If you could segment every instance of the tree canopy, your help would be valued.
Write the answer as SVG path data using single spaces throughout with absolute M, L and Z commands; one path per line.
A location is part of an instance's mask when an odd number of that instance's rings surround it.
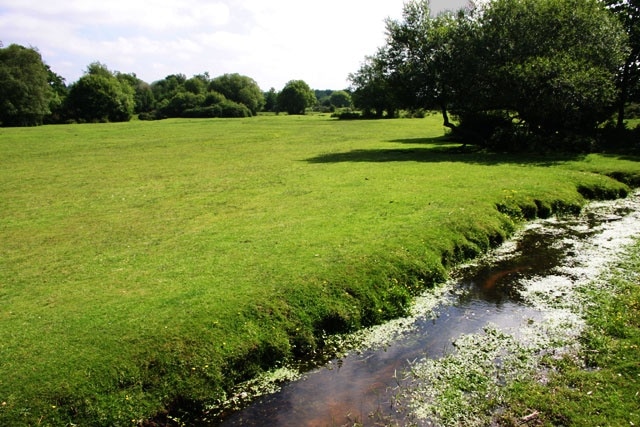
M 616 78 L 624 62 L 627 41 L 624 29 L 600 0 L 494 0 L 475 8 L 437 16 L 432 16 L 428 0 L 413 0 L 404 5 L 402 20 L 387 20 L 387 43 L 375 56 L 368 58 L 360 70 L 351 76 L 356 104 L 366 108 L 385 109 L 389 112 L 397 108 L 437 108 L 442 111 L 445 125 L 456 128 L 449 120 L 449 112 L 455 114 L 466 129 L 489 139 L 499 128 L 509 127 L 510 131 L 542 135 L 554 135 L 565 132 L 590 132 L 610 117 L 617 95 Z
M 314 91 L 311 90 L 307 83 L 302 80 L 290 80 L 278 95 L 277 99 L 277 103 L 279 110 L 283 110 L 292 115 L 297 114 L 305 114 L 306 108 L 313 106 L 316 102 L 316 97 Z
M 638 101 L 640 90 L 638 86 L 640 79 L 640 2 L 636 0 L 603 0 L 608 7 L 620 21 L 627 34 L 629 46 L 624 64 L 620 72 L 617 80 L 619 91 L 619 96 L 617 106 L 618 113 L 617 122 L 617 128 L 624 128 L 625 105 L 633 98 Z
M 350 107 L 352 103 L 351 95 L 345 90 L 338 91 L 333 91 L 329 98 L 331 105 L 335 107 L 340 108 Z
M 51 103 L 58 101 L 57 94 L 50 85 L 50 80 L 58 77 L 45 65 L 39 53 L 35 49 L 13 44 L 5 48 L 0 48 L 0 121 L 3 126 L 30 126 L 42 124 L 45 116 L 51 113 Z
M 386 43 L 374 54 L 365 58 L 359 70 L 349 75 L 351 86 L 348 90 L 311 90 L 304 80 L 290 80 L 279 93 L 273 88 L 265 93 L 252 78 L 236 73 L 211 78 L 208 72 L 188 77 L 183 74 L 173 74 L 149 84 L 130 74 L 110 71 L 104 64 L 92 63 L 78 81 L 69 86 L 45 64 L 36 49 L 13 45 L 0 49 L 0 124 L 5 125 L 30 125 L 68 121 L 128 121 L 135 112 L 144 119 L 175 117 L 250 117 L 263 110 L 302 114 L 311 106 L 326 111 L 354 106 L 368 117 L 395 117 L 400 109 L 418 111 L 434 108 L 442 112 L 444 124 L 459 136 L 493 144 L 506 135 L 541 137 L 593 133 L 617 111 L 617 126 L 623 129 L 625 108 L 630 101 L 640 101 L 640 3 L 636 0 L 491 0 L 470 3 L 468 8 L 433 16 L 429 0 L 407 0 L 400 19 L 386 21 Z
M 209 84 L 209 90 L 221 93 L 229 100 L 245 105 L 255 116 L 265 106 L 265 98 L 258 84 L 252 78 L 235 73 L 236 74 L 225 74 L 214 79 Z
M 73 118 L 88 122 L 96 122 L 109 121 L 118 122 L 131 120 L 134 110 L 134 90 L 127 81 L 118 79 L 105 65 L 98 63 L 89 64 L 86 74 L 71 86 L 67 100 L 67 110 Z

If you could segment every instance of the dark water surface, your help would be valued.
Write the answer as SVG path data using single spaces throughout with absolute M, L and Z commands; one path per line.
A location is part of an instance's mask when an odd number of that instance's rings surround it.
M 523 303 L 520 293 L 522 280 L 543 276 L 557 267 L 572 263 L 576 242 L 590 238 L 598 225 L 606 221 L 617 221 L 629 212 L 608 209 L 605 214 L 592 213 L 576 218 L 546 221 L 544 226 L 527 229 L 508 250 L 498 256 L 487 257 L 475 264 L 459 269 L 455 274 L 454 282 L 435 308 L 436 316 L 429 315 L 417 316 L 413 327 L 384 348 L 351 355 L 305 374 L 301 379 L 284 385 L 279 392 L 260 398 L 244 409 L 212 425 L 233 426 L 332 426 L 359 423 L 366 426 L 392 422 L 403 424 L 404 414 L 396 412 L 393 392 L 398 384 L 397 374 L 409 367 L 411 361 L 425 357 L 438 358 L 454 350 L 452 344 L 459 335 L 480 332 L 489 322 L 503 329 L 517 330 L 521 325 L 541 316 L 540 311 Z

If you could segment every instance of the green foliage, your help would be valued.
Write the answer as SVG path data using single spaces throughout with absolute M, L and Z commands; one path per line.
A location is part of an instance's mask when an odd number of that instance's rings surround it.
M 186 117 L 193 118 L 232 117 L 243 117 L 255 115 L 264 106 L 264 97 L 256 82 L 248 77 L 237 74 L 226 74 L 211 80 L 207 72 L 188 79 L 183 75 L 171 75 L 160 81 L 154 82 L 151 86 L 156 101 L 155 111 L 140 116 L 144 119 L 152 119 Z
M 605 175 L 638 174 L 638 158 L 596 155 L 582 157 L 501 155 L 479 152 L 460 153 L 458 145 L 447 142 L 437 116 L 429 115 L 424 120 L 340 121 L 321 116 L 268 115 L 234 120 L 171 119 L 162 121 L 50 126 L 27 129 L 4 129 L 0 141 L 0 216 L 3 226 L 0 231 L 0 425 L 133 425 L 166 408 L 197 410 L 223 397 L 235 383 L 289 358 L 306 356 L 323 347 L 323 333 L 351 330 L 404 313 L 411 298 L 445 276 L 444 262 L 459 261 L 500 242 L 535 205 L 547 215 L 564 207 L 578 208 L 585 200 L 576 188 L 620 189 L 626 186 Z M 514 213 L 500 213 L 495 207 L 501 202 Z
M 354 101 L 360 109 L 376 109 L 378 117 L 385 105 L 395 105 L 409 109 L 436 108 L 443 112 L 443 122 L 467 142 L 490 145 L 495 132 L 499 132 L 500 145 L 514 147 L 534 141 L 536 135 L 553 135 L 558 133 L 593 134 L 601 123 L 610 118 L 617 96 L 616 77 L 623 63 L 626 46 L 625 33 L 618 21 L 599 0 L 496 0 L 484 3 L 480 7 L 432 17 L 428 0 L 414 0 L 405 4 L 402 20 L 387 22 L 387 45 L 365 63 L 359 72 L 350 77 L 354 86 Z M 483 120 L 479 129 L 474 127 L 480 117 L 490 117 L 497 115 L 510 118 L 513 125 L 504 126 L 501 122 L 495 129 L 486 129 L 487 120 Z M 458 117 L 465 129 L 459 129 L 449 121 L 449 111 Z M 555 140 L 560 143 L 565 140 L 563 136 Z
M 188 108 L 182 111 L 181 117 L 200 118 L 237 118 L 250 117 L 254 114 L 246 107 L 246 105 L 227 100 L 224 100 L 209 106 Z
M 264 111 L 273 112 L 275 112 L 277 107 L 277 93 L 275 89 L 276 88 L 270 88 L 270 90 L 266 93 L 264 95 L 265 100 Z
M 134 92 L 134 112 L 139 113 L 152 111 L 155 105 L 155 99 L 150 85 L 140 79 L 134 73 L 126 74 L 116 72 L 115 74 L 120 82 L 128 84 Z
M 480 18 L 482 33 L 477 42 L 491 53 L 483 58 L 489 65 L 487 75 L 481 76 L 494 93 L 487 102 L 499 105 L 504 109 L 514 110 L 531 131 L 549 134 L 560 131 L 589 132 L 609 118 L 616 96 L 615 78 L 623 60 L 625 36 L 616 19 L 596 0 L 543 0 L 493 0 L 483 11 Z
M 627 54 L 624 65 L 619 73 L 617 81 L 619 90 L 617 127 L 620 129 L 624 128 L 625 111 L 625 107 L 629 101 L 640 101 L 640 92 L 638 86 L 640 82 L 640 4 L 634 0 L 603 0 L 607 6 L 616 16 L 622 24 L 628 37 L 629 48 Z
M 367 57 L 361 67 L 356 73 L 350 74 L 349 79 L 351 81 L 353 90 L 352 100 L 355 107 L 363 111 L 365 117 L 369 117 L 374 116 L 379 118 L 383 116 L 386 110 L 388 116 L 393 117 L 397 106 L 396 96 L 388 80 L 385 75 L 385 61 L 379 56 L 375 56 Z
M 189 79 L 184 82 L 184 89 L 189 92 L 196 95 L 203 94 L 207 92 L 207 88 L 209 84 L 209 80 L 208 75 L 197 75 Z
M 66 113 L 69 118 L 85 122 L 103 122 L 107 121 L 118 122 L 131 120 L 135 107 L 134 90 L 126 80 L 120 80 L 103 65 L 95 62 L 89 66 L 86 74 L 70 87 L 69 94 L 66 100 Z
M 209 90 L 218 92 L 224 95 L 229 100 L 245 105 L 251 112 L 255 116 L 265 105 L 264 95 L 255 81 L 249 77 L 238 74 L 225 74 L 212 80 L 209 85 Z
M 169 99 L 179 91 L 180 91 L 182 87 L 187 79 L 185 75 L 180 74 L 167 75 L 164 79 L 152 83 L 151 86 L 155 99 L 158 100 Z
M 205 96 L 201 94 L 195 94 L 191 92 L 185 91 L 176 93 L 173 97 L 161 103 L 159 107 L 159 110 L 162 115 L 168 117 L 181 117 L 186 110 L 196 108 L 202 105 L 205 100 Z
M 50 113 L 52 108 L 57 108 L 61 102 L 59 98 L 60 91 L 54 91 L 49 85 L 50 79 L 57 77 L 43 62 L 40 54 L 34 49 L 13 44 L 5 48 L 0 48 L 0 126 L 32 126 L 42 124 L 44 117 Z M 53 83 L 61 85 L 61 80 Z
M 293 80 L 288 82 L 278 95 L 277 101 L 278 109 L 286 112 L 291 115 L 300 115 L 305 114 L 306 109 L 312 106 L 316 103 L 315 93 L 311 90 L 307 83 L 301 80 Z
M 334 91 L 330 96 L 330 102 L 334 107 L 339 108 L 344 108 L 352 106 L 351 96 L 349 93 L 343 90 L 344 91 Z

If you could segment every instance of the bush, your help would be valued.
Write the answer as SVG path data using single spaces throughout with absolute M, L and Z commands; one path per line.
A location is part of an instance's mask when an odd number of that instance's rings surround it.
M 250 109 L 246 105 L 227 100 L 215 105 L 220 107 L 221 114 L 220 117 L 231 118 L 235 118 L 250 117 L 253 115 Z
M 221 117 L 221 109 L 217 104 L 212 106 L 191 108 L 186 110 L 182 112 L 182 117 L 187 118 L 212 118 Z
M 401 119 L 402 118 L 419 118 L 417 119 L 425 118 L 427 114 L 425 110 L 421 108 L 417 108 L 419 109 L 404 110 L 400 111 L 399 115 Z
M 227 100 L 214 105 L 203 107 L 197 107 L 184 110 L 181 116 L 187 118 L 234 118 L 251 117 L 252 114 L 249 108 L 242 104 Z
M 147 112 L 143 112 L 138 115 L 138 119 L 144 121 L 150 121 L 157 120 L 159 119 L 157 111 L 153 110 L 155 111 Z
M 341 120 L 350 120 L 359 119 L 363 118 L 363 115 L 359 112 L 353 110 L 347 109 L 349 110 L 337 111 L 331 115 L 333 116 L 331 117 L 336 117 Z

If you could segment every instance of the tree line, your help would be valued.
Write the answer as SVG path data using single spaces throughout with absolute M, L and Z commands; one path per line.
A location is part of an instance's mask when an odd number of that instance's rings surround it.
M 432 16 L 429 0 L 411 0 L 404 4 L 402 19 L 386 21 L 386 44 L 373 55 L 366 57 L 360 69 L 348 76 L 352 87 L 341 91 L 314 91 L 302 80 L 290 80 L 282 90 L 261 91 L 254 79 L 237 73 L 212 78 L 206 73 L 187 78 L 184 74 L 175 74 L 149 84 L 130 74 L 110 71 L 103 63 L 90 64 L 82 78 L 69 86 L 43 62 L 37 50 L 16 45 L 0 49 L 0 121 L 4 127 L 66 122 L 124 121 L 136 114 L 143 119 L 160 119 L 170 117 L 245 117 L 268 111 L 302 114 L 311 106 L 328 112 L 340 107 L 349 109 L 340 117 L 396 117 L 401 109 L 416 112 L 435 109 L 442 114 L 444 124 L 460 139 L 494 148 L 516 148 L 521 145 L 589 144 L 607 121 L 612 129 L 623 130 L 630 104 L 640 102 L 640 0 L 489 0 L 457 11 Z
M 637 102 L 640 98 L 640 0 L 491 0 L 451 13 L 433 16 L 427 0 L 411 0 L 404 5 L 402 19 L 386 21 L 387 43 L 373 55 L 366 58 L 360 69 L 351 75 L 354 104 L 362 109 L 364 115 L 393 117 L 399 109 L 427 109 L 441 112 L 444 125 L 452 129 L 452 134 L 469 141 L 480 141 L 495 148 L 515 148 L 523 143 L 540 145 L 586 143 L 609 121 L 612 128 L 624 129 L 625 109 L 631 101 Z
M 141 80 L 133 73 L 128 74 L 109 70 L 106 65 L 98 62 L 90 64 L 82 77 L 71 85 L 66 85 L 64 79 L 51 70 L 36 49 L 13 44 L 5 48 L 0 48 L 0 124 L 4 126 L 32 126 L 47 123 L 94 122 L 115 122 L 128 121 L 136 114 L 140 119 L 151 120 L 176 117 L 251 117 L 262 111 L 285 112 L 289 114 L 303 114 L 311 106 L 327 111 L 351 105 L 350 95 L 346 91 L 312 90 L 304 80 L 290 80 L 279 93 L 273 88 L 264 93 L 253 78 L 238 74 L 226 74 L 213 78 L 206 72 L 189 78 L 182 74 L 173 74 L 150 84 Z

